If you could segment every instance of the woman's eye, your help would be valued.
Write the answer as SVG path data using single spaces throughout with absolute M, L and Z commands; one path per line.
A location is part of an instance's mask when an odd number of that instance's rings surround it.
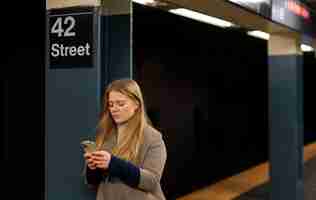
M 114 103 L 112 102 L 108 104 L 108 107 L 114 107 L 115 105 L 119 107 L 123 107 L 127 104 L 124 102 L 116 102 Z

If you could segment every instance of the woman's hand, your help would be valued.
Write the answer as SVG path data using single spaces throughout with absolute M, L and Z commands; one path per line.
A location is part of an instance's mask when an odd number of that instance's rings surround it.
M 111 154 L 109 152 L 102 150 L 100 151 L 96 151 L 92 153 L 93 162 L 97 168 L 103 169 L 104 170 L 108 169 L 111 158 Z
M 92 154 L 93 153 L 88 153 L 88 152 L 84 154 L 84 157 L 86 161 L 87 165 L 91 170 L 95 170 L 96 168 L 96 163 L 95 165 L 94 160 Z

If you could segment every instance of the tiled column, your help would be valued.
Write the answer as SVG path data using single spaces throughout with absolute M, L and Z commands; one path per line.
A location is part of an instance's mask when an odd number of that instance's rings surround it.
M 270 141 L 270 169 L 271 187 L 270 194 L 271 200 L 303 200 L 303 132 L 304 128 L 303 115 L 303 83 L 302 54 L 300 48 L 300 40 L 297 36 L 288 34 L 272 34 L 268 42 L 269 60 L 269 119 Z
M 130 12 L 132 3 L 128 0 L 104 0 L 103 4 L 98 0 L 47 0 L 47 27 L 45 83 L 45 200 L 95 200 L 96 193 L 85 184 L 83 173 L 84 165 L 83 151 L 80 145 L 80 141 L 88 139 L 93 140 L 95 136 L 95 131 L 101 107 L 103 92 L 107 84 L 112 80 L 125 77 L 131 77 L 132 64 L 131 57 L 131 19 Z

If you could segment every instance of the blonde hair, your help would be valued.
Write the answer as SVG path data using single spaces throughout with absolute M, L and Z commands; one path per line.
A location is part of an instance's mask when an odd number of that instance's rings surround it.
M 136 81 L 129 79 L 120 79 L 114 81 L 108 85 L 103 98 L 103 109 L 101 112 L 100 119 L 97 128 L 97 132 L 96 139 L 97 149 L 101 149 L 103 144 L 109 138 L 110 134 L 113 134 L 113 129 L 115 129 L 115 123 L 112 118 L 109 111 L 108 106 L 108 97 L 110 92 L 113 91 L 119 92 L 125 95 L 139 105 L 139 107 L 136 111 L 132 118 L 128 120 L 126 131 L 123 138 L 119 141 L 113 149 L 112 154 L 121 158 L 132 162 L 136 164 L 138 162 L 137 158 L 139 151 L 144 139 L 144 127 L 147 125 L 152 125 L 146 113 L 145 108 L 143 97 L 140 88 L 136 82 Z

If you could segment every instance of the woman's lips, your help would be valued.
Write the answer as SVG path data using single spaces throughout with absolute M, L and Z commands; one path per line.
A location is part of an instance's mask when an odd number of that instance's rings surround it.
M 118 114 L 114 115 L 113 113 L 112 116 L 114 118 L 118 118 L 120 116 Z

